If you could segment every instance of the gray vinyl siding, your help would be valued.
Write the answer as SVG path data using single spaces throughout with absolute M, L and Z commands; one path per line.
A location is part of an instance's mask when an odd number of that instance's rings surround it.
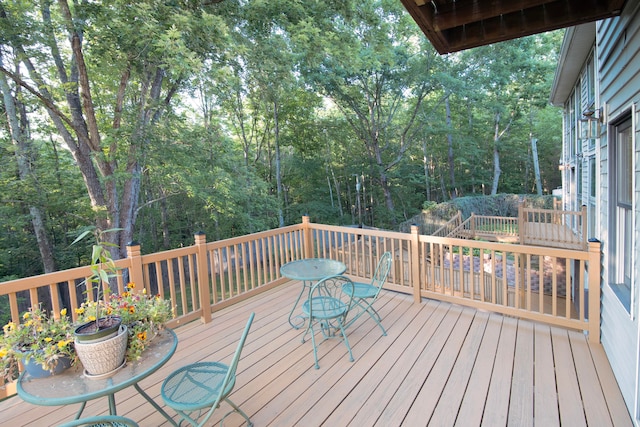
M 603 135 L 600 142 L 600 181 L 601 187 L 600 228 L 601 232 L 599 237 L 603 244 L 602 334 L 602 342 L 629 409 L 636 408 L 635 399 L 636 383 L 638 376 L 636 370 L 638 359 L 638 316 L 636 303 L 634 316 L 630 316 L 609 287 L 611 250 L 608 244 L 610 234 L 617 232 L 612 228 L 610 200 L 609 151 L 608 139 L 611 135 Z M 639 0 L 629 0 L 621 17 L 598 22 L 596 30 L 600 105 L 606 105 L 606 117 L 609 124 L 631 112 L 631 105 L 640 103 L 640 29 Z M 636 262 L 640 258 L 635 254 L 633 270 L 634 274 L 632 279 L 636 292 L 640 284 L 640 269 Z M 635 176 L 636 183 L 640 182 L 638 143 L 635 148 Z M 635 242 L 640 241 L 640 215 L 635 214 Z M 637 184 L 634 189 L 634 212 L 639 212 L 639 195 Z M 633 119 L 637 130 L 637 117 L 635 113 Z M 639 245 L 635 244 L 634 249 L 637 254 Z

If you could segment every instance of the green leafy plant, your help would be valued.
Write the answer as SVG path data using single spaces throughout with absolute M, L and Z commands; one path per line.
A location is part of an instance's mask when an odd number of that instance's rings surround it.
M 72 243 L 72 245 L 82 241 L 87 235 L 93 235 L 95 242 L 92 246 L 91 265 L 91 275 L 85 279 L 81 284 L 87 284 L 87 293 L 91 288 L 90 284 L 95 285 L 97 292 L 96 300 L 99 301 L 104 298 L 108 298 L 110 293 L 110 289 L 108 285 L 111 279 L 118 276 L 119 270 L 112 257 L 109 249 L 118 246 L 105 240 L 104 234 L 121 230 L 116 228 L 107 230 L 101 230 L 96 227 L 87 227 Z M 102 304 L 95 304 L 94 318 L 90 320 L 95 322 L 96 330 L 102 328 L 98 322 L 101 317 Z
M 73 344 L 73 326 L 68 316 L 66 309 L 61 310 L 60 316 L 57 320 L 39 306 L 32 307 L 22 315 L 22 323 L 8 322 L 3 328 L 3 334 L 0 340 L 0 360 L 3 378 L 8 381 L 16 378 L 18 373 L 18 363 L 19 359 L 30 360 L 41 365 L 44 369 L 52 371 L 61 359 L 65 357 L 75 360 L 75 352 Z

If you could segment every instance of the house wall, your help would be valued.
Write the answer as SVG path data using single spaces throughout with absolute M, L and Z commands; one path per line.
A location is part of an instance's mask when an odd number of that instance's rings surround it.
M 601 330 L 602 342 L 632 416 L 638 424 L 638 332 L 638 294 L 640 271 L 638 251 L 640 238 L 640 206 L 639 202 L 640 162 L 638 126 L 638 115 L 635 110 L 640 101 L 640 0 L 629 0 L 621 17 L 598 22 L 596 29 L 596 51 L 599 87 L 599 98 L 596 105 L 604 107 L 604 124 L 601 129 L 598 154 L 600 172 L 599 238 L 603 244 L 602 295 L 602 305 Z M 632 166 L 634 179 L 632 204 L 633 212 L 633 246 L 631 291 L 632 299 L 630 312 L 623 306 L 611 287 L 612 266 L 616 266 L 619 261 L 611 244 L 611 238 L 617 230 L 612 229 L 613 202 L 611 182 L 614 172 L 610 142 L 614 140 L 615 122 L 632 111 L 634 161 Z

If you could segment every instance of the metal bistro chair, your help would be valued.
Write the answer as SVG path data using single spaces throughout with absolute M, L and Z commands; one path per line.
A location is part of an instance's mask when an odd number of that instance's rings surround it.
M 131 419 L 115 415 L 104 415 L 102 416 L 96 416 L 79 419 L 68 422 L 61 425 L 58 427 L 78 427 L 82 426 L 87 427 L 138 427 L 138 424 Z
M 338 275 L 325 278 L 314 284 L 309 293 L 309 299 L 303 303 L 302 308 L 303 314 L 309 319 L 308 326 L 302 338 L 304 344 L 306 335 L 310 332 L 312 341 L 315 364 L 315 368 L 319 370 L 316 341 L 315 338 L 316 331 L 313 325 L 318 325 L 322 334 L 324 339 L 333 338 L 339 338 L 340 334 L 348 350 L 350 361 L 354 361 L 352 353 L 345 330 L 344 321 L 352 305 L 353 299 L 351 294 L 344 292 L 345 286 L 353 283 L 348 277 Z
M 243 416 L 249 427 L 253 425 L 248 416 L 235 404 L 228 397 L 234 387 L 236 379 L 236 370 L 240 356 L 255 314 L 251 313 L 237 347 L 230 365 L 217 362 L 198 362 L 183 367 L 173 372 L 163 383 L 161 389 L 161 395 L 166 405 L 171 407 L 186 421 L 195 426 L 203 426 L 213 414 L 223 400 L 227 402 L 233 409 L 224 415 L 220 423 L 221 426 L 226 417 L 235 411 Z M 197 419 L 201 417 L 207 407 L 206 416 L 198 423 Z M 195 419 L 190 415 L 197 411 Z
M 377 324 L 382 330 L 385 337 L 387 334 L 385 329 L 381 323 L 381 317 L 377 311 L 372 307 L 377 299 L 382 287 L 388 276 L 391 267 L 392 259 L 390 252 L 385 252 L 381 256 L 373 276 L 371 283 L 354 283 L 345 285 L 346 291 L 353 295 L 354 301 L 354 305 L 359 308 L 351 311 L 358 311 L 352 318 L 347 321 L 346 328 L 352 324 L 362 315 L 366 312 Z

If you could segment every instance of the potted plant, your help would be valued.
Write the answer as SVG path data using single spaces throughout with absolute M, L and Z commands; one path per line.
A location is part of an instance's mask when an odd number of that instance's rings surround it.
M 9 322 L 3 328 L 3 334 L 0 339 L 0 358 L 3 378 L 9 381 L 17 377 L 18 369 L 18 361 L 22 362 L 25 368 L 32 376 L 39 377 L 57 373 L 71 366 L 75 360 L 75 356 L 72 333 L 74 329 L 65 309 L 61 310 L 60 317 L 57 319 L 47 314 L 48 313 L 39 306 L 32 307 L 22 315 L 22 323 Z
M 139 359 L 145 349 L 156 335 L 165 327 L 166 322 L 172 318 L 171 302 L 158 295 L 149 295 L 144 288 L 139 292 L 135 292 L 135 283 L 129 282 L 122 294 L 111 294 L 104 302 L 104 309 L 107 314 L 119 317 L 122 321 L 122 325 L 127 327 L 128 337 L 126 356 L 126 361 L 134 361 Z M 92 313 L 92 307 L 96 302 L 86 303 L 78 310 L 78 321 L 86 320 L 88 313 Z
M 85 280 L 87 296 L 93 295 L 92 284 L 96 287 L 95 300 L 88 298 L 76 312 L 80 314 L 87 314 L 74 331 L 76 352 L 85 369 L 85 374 L 92 378 L 102 378 L 112 374 L 124 365 L 128 335 L 126 326 L 122 325 L 122 319 L 113 313 L 106 310 L 106 301 L 110 294 L 109 284 L 111 279 L 117 276 L 119 271 L 108 248 L 118 246 L 108 242 L 103 237 L 105 233 L 119 230 L 113 229 L 103 231 L 95 227 L 90 227 L 80 234 L 72 244 L 79 242 L 91 233 L 95 238 L 95 242 L 92 246 L 91 265 L 91 275 Z
M 77 327 L 74 333 L 78 342 L 96 342 L 117 336 L 121 323 L 121 318 L 112 314 L 102 315 L 104 306 L 102 298 L 107 298 L 110 292 L 109 285 L 110 280 L 118 275 L 119 270 L 114 261 L 108 248 L 118 246 L 105 241 L 103 234 L 119 230 L 113 229 L 102 231 L 95 227 L 90 227 L 80 234 L 74 241 L 72 245 L 82 240 L 89 234 L 93 234 L 96 242 L 92 245 L 91 266 L 91 274 L 84 282 L 87 286 L 87 292 L 92 292 L 91 285 L 97 287 L 96 303 L 90 306 L 94 312 L 86 317 L 86 321 Z M 82 311 L 90 307 L 83 304 Z

